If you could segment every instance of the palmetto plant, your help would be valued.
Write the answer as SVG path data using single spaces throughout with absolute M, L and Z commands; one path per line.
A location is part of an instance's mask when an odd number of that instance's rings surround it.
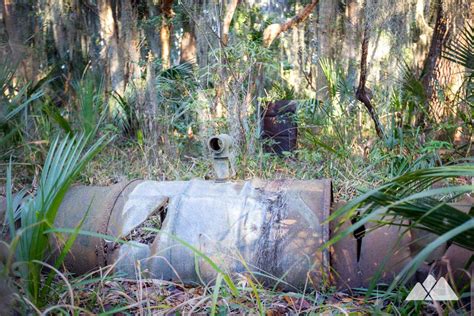
M 399 65 L 400 73 L 400 81 L 399 83 L 401 87 L 399 95 L 395 95 L 392 104 L 395 110 L 399 111 L 404 116 L 403 119 L 408 124 L 412 122 L 417 112 L 425 110 L 421 105 L 427 102 L 427 96 L 423 85 L 422 80 L 415 67 L 411 66 L 405 61 L 402 60 Z
M 354 101 L 354 88 L 352 83 L 350 79 L 344 72 L 341 66 L 339 65 L 333 60 L 325 58 L 321 58 L 319 62 L 325 78 L 327 82 L 327 87 L 326 87 L 328 96 L 331 101 L 337 103 L 341 106 L 341 103 L 350 103 Z
M 338 210 L 331 216 L 330 221 L 338 218 L 351 219 L 359 212 L 359 220 L 347 229 L 336 234 L 329 244 L 333 244 L 342 238 L 352 233 L 369 221 L 378 222 L 382 225 L 400 225 L 405 227 L 400 233 L 406 233 L 412 228 L 418 228 L 440 236 L 419 253 L 408 266 L 404 269 L 396 280 L 406 280 L 413 275 L 417 268 L 429 254 L 441 244 L 449 241 L 467 249 L 474 251 L 474 214 L 472 210 L 467 214 L 455 208 L 447 203 L 460 195 L 474 192 L 474 185 L 455 185 L 442 188 L 431 189 L 432 184 L 436 182 L 461 177 L 474 177 L 474 166 L 473 162 L 469 164 L 445 166 L 416 170 L 402 175 L 382 185 L 359 196 Z M 408 219 L 410 223 L 407 228 L 405 223 Z
M 65 194 L 74 180 L 85 166 L 99 151 L 107 142 L 107 135 L 100 138 L 91 146 L 87 148 L 94 134 L 69 136 L 62 140 L 58 137 L 52 142 L 44 164 L 38 186 L 35 194 L 26 196 L 24 192 L 20 192 L 13 198 L 12 189 L 11 163 L 7 172 L 7 220 L 11 238 L 10 255 L 4 272 L 12 270 L 18 273 L 23 284 L 23 288 L 30 300 L 35 304 L 40 305 L 44 304 L 43 299 L 50 289 L 50 284 L 52 280 L 52 273 L 47 279 L 46 283 L 42 284 L 40 279 L 44 266 L 43 262 L 47 259 L 47 254 L 50 247 L 49 235 L 45 232 L 53 227 L 58 209 Z M 61 253 L 54 264 L 55 268 L 60 266 L 65 254 L 69 249 L 78 233 L 69 236 Z
M 86 134 L 91 133 L 94 128 L 98 125 L 103 115 L 104 95 L 103 83 L 101 79 L 97 79 L 91 75 L 87 74 L 80 81 L 76 81 L 73 85 L 77 97 L 79 120 L 81 124 L 81 128 L 85 131 Z

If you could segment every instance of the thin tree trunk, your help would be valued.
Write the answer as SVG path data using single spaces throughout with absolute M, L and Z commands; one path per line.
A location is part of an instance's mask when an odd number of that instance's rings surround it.
M 12 63 L 19 66 L 17 70 L 21 76 L 27 79 L 33 79 L 33 70 L 32 53 L 29 47 L 29 42 L 33 33 L 32 24 L 29 15 L 33 13 L 31 5 L 28 0 L 4 0 L 3 12 L 4 16 L 3 17 L 6 33 L 8 37 L 8 43 L 11 53 L 9 57 Z
M 161 51 L 161 55 L 162 65 L 163 70 L 169 69 L 171 65 L 170 54 L 171 50 L 170 45 L 171 47 L 171 40 L 170 25 L 164 20 L 163 19 L 162 24 L 160 30 Z
M 145 128 L 144 126 L 145 139 L 150 142 L 149 144 L 151 151 L 148 158 L 151 159 L 158 157 L 155 144 L 161 144 L 161 136 L 163 135 L 162 126 L 159 121 L 158 102 L 156 91 L 156 72 L 153 54 L 149 53 L 147 62 L 146 75 L 145 102 L 143 112 L 145 117 L 144 122 Z
M 153 53 L 154 57 L 159 58 L 160 55 L 161 57 L 160 41 L 157 35 L 157 29 L 156 25 L 151 25 L 151 21 L 158 15 L 158 10 L 153 0 L 147 0 L 147 6 L 148 20 L 144 27 L 144 31 L 146 35 L 147 42 L 150 50 Z
M 332 59 L 336 50 L 336 46 L 338 41 L 336 32 L 337 10 L 337 2 L 333 1 L 323 1 L 319 3 L 317 33 L 318 38 L 317 45 L 317 50 L 319 58 L 327 58 Z M 316 90 L 320 97 L 324 98 L 324 89 L 328 84 L 327 80 L 321 67 L 317 67 Z M 352 43 L 356 46 L 356 41 Z M 357 50 L 353 50 L 354 54 Z
M 366 87 L 367 73 L 367 66 L 368 44 L 369 30 L 367 24 L 366 25 L 364 31 L 361 52 L 360 75 L 358 89 L 357 87 L 356 95 L 357 99 L 363 103 L 368 111 L 369 114 L 374 123 L 376 132 L 379 138 L 384 138 L 383 128 L 378 116 L 371 102 L 369 94 L 368 95 Z
M 49 7 L 51 14 L 51 24 L 53 33 L 54 43 L 57 51 L 62 61 L 66 61 L 67 57 L 68 44 L 67 39 L 66 28 L 64 22 L 63 13 L 64 15 L 64 5 L 63 0 L 52 0 Z
M 225 13 L 223 21 L 221 27 L 221 33 L 220 46 L 221 46 L 219 67 L 220 79 L 216 87 L 215 107 L 216 111 L 221 113 L 224 106 L 223 104 L 226 82 L 227 84 L 228 72 L 226 68 L 227 62 L 224 50 L 228 43 L 228 35 L 231 21 L 232 21 L 238 2 L 238 0 L 231 0 L 227 5 L 225 9 Z M 232 110 L 228 108 L 229 116 L 232 116 Z M 232 107 L 231 103 L 229 106 Z
M 162 65 L 163 69 L 169 69 L 171 66 L 171 20 L 175 15 L 172 9 L 173 0 L 162 0 L 160 7 L 160 9 L 162 16 L 162 21 L 160 31 L 161 49 L 161 53 Z
M 231 136 L 233 137 L 238 148 L 241 145 L 244 139 L 241 129 L 240 109 L 240 105 L 234 91 L 228 91 L 234 89 L 227 89 L 231 84 L 232 79 L 229 77 L 231 76 L 226 55 L 225 49 L 228 43 L 228 35 L 231 21 L 232 21 L 236 8 L 237 2 L 236 0 L 232 0 L 226 5 L 223 21 L 221 25 L 220 52 L 219 71 L 220 77 L 216 85 L 215 108 L 218 115 L 222 115 L 224 107 L 227 109 L 227 119 Z
M 130 81 L 141 77 L 141 70 L 139 64 L 140 60 L 139 41 L 139 34 L 136 25 L 136 14 L 135 14 L 130 0 L 121 0 L 121 27 L 122 41 L 121 41 L 124 58 L 125 86 Z
M 348 64 L 347 73 L 348 79 L 352 81 L 350 83 L 354 86 L 356 85 L 357 71 L 357 44 L 359 41 L 359 30 L 360 26 L 359 22 L 360 18 L 359 17 L 360 7 L 356 0 L 349 0 L 347 3 L 345 15 L 346 15 L 346 19 L 344 27 L 344 39 L 343 52 L 347 58 Z
M 433 33 L 433 29 L 427 22 L 424 15 L 426 0 L 416 0 L 415 7 L 415 26 L 419 33 L 416 39 L 414 46 L 414 61 L 418 69 L 419 68 L 423 68 L 426 57 L 426 53 L 429 49 L 430 41 Z
M 238 0 L 231 0 L 227 5 L 224 18 L 222 25 L 222 32 L 221 39 L 223 46 L 227 46 L 228 43 L 230 26 L 232 20 L 238 3 Z

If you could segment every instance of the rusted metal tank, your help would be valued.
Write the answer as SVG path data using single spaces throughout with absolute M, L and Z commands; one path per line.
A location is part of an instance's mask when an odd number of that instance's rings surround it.
M 131 241 L 127 244 L 108 242 L 100 238 L 80 236 L 72 249 L 66 264 L 72 271 L 82 273 L 100 266 L 115 264 L 116 271 L 131 277 L 136 277 L 138 260 L 141 273 L 146 273 L 149 277 L 187 282 L 212 281 L 217 273 L 209 264 L 184 245 L 182 241 L 193 246 L 210 258 L 223 270 L 232 274 L 249 272 L 249 268 L 269 284 L 280 278 L 282 283 L 297 287 L 303 287 L 309 275 L 316 284 L 323 280 L 323 274 L 329 273 L 329 250 L 318 250 L 329 237 L 329 227 L 322 222 L 328 217 L 331 200 L 331 185 L 329 180 L 303 181 L 294 180 L 280 181 L 261 181 L 219 182 L 199 180 L 162 182 L 154 181 L 134 181 L 109 187 L 74 187 L 67 194 L 58 212 L 56 223 L 57 227 L 75 227 L 89 208 L 89 213 L 82 229 Z M 147 232 L 143 227 L 161 228 L 160 234 Z
M 266 145 L 264 149 L 266 152 L 270 152 L 278 154 L 281 154 L 285 151 L 290 152 L 296 149 L 297 143 L 297 125 L 295 120 L 295 116 L 297 108 L 297 104 L 296 101 L 283 100 L 269 103 L 263 117 L 263 132 L 262 139 L 270 141 L 270 144 Z
M 400 250 L 388 258 L 384 257 L 395 249 L 398 236 L 396 229 L 386 228 L 378 229 L 365 237 L 361 255 L 357 253 L 357 240 L 350 236 L 329 249 L 319 249 L 329 239 L 331 227 L 323 222 L 329 217 L 331 201 L 331 180 L 304 181 L 300 180 L 219 182 L 198 180 L 161 182 L 155 181 L 133 181 L 108 187 L 75 187 L 68 192 L 59 210 L 56 225 L 60 227 L 75 227 L 89 208 L 89 214 L 82 229 L 128 240 L 127 245 L 87 236 L 79 237 L 65 263 L 74 272 L 83 273 L 101 266 L 113 264 L 117 273 L 132 277 L 142 273 L 149 277 L 190 283 L 203 281 L 208 283 L 216 278 L 216 271 L 204 260 L 183 243 L 190 245 L 207 256 L 224 271 L 232 275 L 252 272 L 267 284 L 278 284 L 285 288 L 321 287 L 329 281 L 340 287 L 366 286 L 380 265 L 385 259 L 387 269 L 382 274 L 382 281 L 390 281 L 410 258 L 408 235 L 401 240 Z M 160 228 L 160 233 L 146 231 L 144 227 Z

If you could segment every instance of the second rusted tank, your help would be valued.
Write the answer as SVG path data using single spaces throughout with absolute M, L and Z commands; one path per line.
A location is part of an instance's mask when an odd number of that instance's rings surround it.
M 263 133 L 262 138 L 267 142 L 264 148 L 266 152 L 281 154 L 284 152 L 290 152 L 296 149 L 297 145 L 297 136 L 298 134 L 296 121 L 295 117 L 297 108 L 297 102 L 289 100 L 282 100 L 269 103 L 267 108 L 263 116 Z

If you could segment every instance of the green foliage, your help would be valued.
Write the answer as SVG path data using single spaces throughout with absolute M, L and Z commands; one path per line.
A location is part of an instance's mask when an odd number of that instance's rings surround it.
M 73 85 L 77 100 L 78 114 L 78 118 L 81 128 L 85 134 L 90 134 L 99 124 L 101 117 L 104 113 L 104 94 L 103 83 L 101 79 L 97 79 L 91 75 L 85 75 L 80 81 L 76 81 Z
M 466 68 L 471 77 L 474 70 L 474 26 L 469 24 L 468 24 L 462 31 L 459 39 L 452 42 L 446 46 L 443 52 L 443 56 L 447 59 L 460 65 Z
M 319 92 L 327 96 L 321 100 L 313 99 L 299 100 L 298 123 L 299 129 L 303 131 L 301 139 L 302 143 L 311 148 L 321 148 L 325 150 L 332 148 L 332 152 L 337 152 L 338 156 L 343 157 L 347 156 L 355 136 L 362 136 L 362 132 L 358 127 L 356 112 L 360 110 L 355 99 L 351 80 L 344 72 L 341 66 L 333 60 L 322 58 L 319 63 L 326 80 L 326 86 Z M 315 131 L 319 135 L 314 135 Z
M 65 117 L 61 114 L 59 109 L 58 109 L 53 105 L 49 102 L 46 102 L 44 106 L 43 110 L 49 118 L 53 120 L 55 122 L 68 134 L 73 134 L 73 127 L 71 127 L 71 125 Z
M 342 107 L 346 103 L 352 101 L 354 98 L 354 89 L 349 79 L 348 79 L 341 66 L 334 61 L 326 58 L 321 58 L 319 62 L 327 83 L 326 90 L 329 99 L 334 103 Z M 341 111 L 345 111 L 342 108 Z
M 473 189 L 470 185 L 429 191 L 428 185 L 442 178 L 472 175 L 470 167 L 453 171 L 452 166 L 436 168 L 452 161 L 457 149 L 450 141 L 441 141 L 414 125 L 415 117 L 425 108 L 426 96 L 419 72 L 406 61 L 401 61 L 398 84 L 386 90 L 387 84 L 369 80 L 373 99 L 385 127 L 386 139 L 373 142 L 373 129 L 369 126 L 366 112 L 355 98 L 354 76 L 357 71 L 346 72 L 345 59 L 321 59 L 310 71 L 320 66 L 327 86 L 306 96 L 299 92 L 309 87 L 296 87 L 282 78 L 282 74 L 294 69 L 296 47 L 290 47 L 292 54 L 282 53 L 280 45 L 292 36 L 282 35 L 270 49 L 262 45 L 263 30 L 271 23 L 284 21 L 269 10 L 240 3 L 232 21 L 230 38 L 227 47 L 219 47 L 214 37 L 203 33 L 215 28 L 201 24 L 208 20 L 219 21 L 218 5 L 204 18 L 194 16 L 194 9 L 201 5 L 188 2 L 175 3 L 176 16 L 171 23 L 178 35 L 184 23 L 199 22 L 194 29 L 198 38 L 199 62 L 207 67 L 197 69 L 197 65 L 182 64 L 160 72 L 142 72 L 142 78 L 128 77 L 128 55 L 123 64 L 127 83 L 124 93 L 106 93 L 105 82 L 96 78 L 99 70 L 109 67 L 100 61 L 79 80 L 73 82 L 73 90 L 68 90 L 69 79 L 84 71 L 78 64 L 65 65 L 61 75 L 66 78 L 47 85 L 60 65 L 54 66 L 35 84 L 21 80 L 10 63 L 2 63 L 0 69 L 0 159 L 11 156 L 29 166 L 29 177 L 44 165 L 36 196 L 27 196 L 25 190 L 12 195 L 12 189 L 6 192 L 9 230 L 14 233 L 12 248 L 16 249 L 15 267 L 29 299 L 40 305 L 47 301 L 52 280 L 42 265 L 53 233 L 67 233 L 68 237 L 53 267 L 58 267 L 77 234 L 87 234 L 78 227 L 69 231 L 53 228 L 54 218 L 63 194 L 73 178 L 106 142 L 87 151 L 83 144 L 89 133 L 93 133 L 103 121 L 102 127 L 123 134 L 111 150 L 95 161 L 95 165 L 82 174 L 81 182 L 107 184 L 121 177 L 183 180 L 208 176 L 209 162 L 198 149 L 206 150 L 197 140 L 204 140 L 208 132 L 225 131 L 230 126 L 229 109 L 238 109 L 240 116 L 235 121 L 255 155 L 242 155 L 237 158 L 238 179 L 260 177 L 267 179 L 284 178 L 312 179 L 324 177 L 333 179 L 338 198 L 352 199 L 355 189 L 383 184 L 349 203 L 338 215 L 349 219 L 356 212 L 362 212 L 361 222 L 372 221 L 398 225 L 402 219 L 410 219 L 412 227 L 418 227 L 443 236 L 419 255 L 418 261 L 437 244 L 449 240 L 472 250 L 472 239 L 460 238 L 461 234 L 472 238 L 472 216 L 460 213 L 445 203 L 461 193 Z M 261 104 L 268 101 L 297 99 L 298 104 L 297 118 L 299 149 L 278 158 L 262 151 L 258 144 Z M 472 129 L 474 28 L 469 24 L 459 38 L 449 44 L 442 53 L 444 57 L 466 68 L 466 97 L 458 97 L 460 110 L 450 122 L 429 126 L 433 131 L 458 127 L 453 121 L 462 118 L 463 129 Z M 249 277 L 246 289 L 237 288 L 228 275 L 191 248 L 197 256 L 211 264 L 219 278 L 210 294 L 210 314 L 220 313 L 219 297 L 228 297 L 235 286 L 241 296 L 250 291 L 262 315 L 267 304 L 260 296 L 265 289 Z M 154 69 L 162 69 L 158 56 L 154 56 L 150 44 L 163 20 L 161 15 L 150 12 L 150 3 L 140 2 L 135 6 L 139 26 L 147 33 L 147 39 L 139 42 L 141 57 L 149 54 L 151 60 L 155 60 Z M 393 304 L 382 312 L 403 312 L 403 295 L 386 292 Z M 223 97 L 224 114 L 218 118 L 214 109 L 217 85 L 224 88 L 227 98 Z M 310 1 L 290 1 L 291 8 L 280 8 L 283 15 L 289 18 Z M 55 139 L 46 158 L 46 147 L 60 128 L 69 136 L 63 141 Z M 99 34 L 85 39 L 91 52 L 102 44 Z M 310 49 L 303 52 L 300 70 L 307 72 Z M 46 60 L 54 62 L 55 45 L 48 45 Z M 208 55 L 202 56 L 200 47 L 205 39 L 209 45 Z M 12 188 L 11 166 L 6 177 L 6 188 Z M 142 57 L 135 66 L 144 69 L 147 62 Z M 71 53 L 75 63 L 80 52 L 77 46 Z M 108 313 L 125 311 L 129 306 L 119 306 Z M 313 46 L 311 34 L 303 45 Z M 403 272 L 409 275 L 412 271 L 411 265 Z M 258 310 L 248 306 L 249 314 Z M 341 13 L 346 4 L 339 2 Z M 173 47 L 172 58 L 178 57 Z M 83 52 L 87 60 L 90 52 Z
M 408 124 L 413 123 L 416 114 L 420 111 L 425 111 L 424 105 L 427 101 L 427 98 L 421 78 L 417 73 L 417 70 L 409 65 L 405 60 L 400 63 L 400 79 L 399 83 L 401 87 L 399 91 L 393 93 L 391 98 L 392 108 L 396 111 L 403 114 L 403 123 Z
M 272 87 L 265 98 L 269 101 L 288 100 L 295 100 L 296 98 L 296 93 L 294 87 L 292 87 L 287 84 L 279 82 L 277 82 L 277 81 L 273 83 Z
M 254 43 L 260 46 L 264 45 L 263 44 L 263 32 L 265 27 L 273 23 L 271 18 L 267 18 L 262 12 L 261 8 L 257 6 L 247 7 L 244 5 L 238 5 L 234 17 L 232 21 L 232 25 L 234 30 L 234 34 L 240 38 L 246 41 Z
M 163 133 L 168 137 L 173 138 L 177 145 L 183 146 L 187 136 L 188 130 L 196 124 L 197 118 L 197 112 L 195 100 L 197 85 L 197 81 L 190 64 L 184 63 L 163 71 L 156 77 L 155 86 L 157 105 L 157 117 L 154 119 L 162 126 Z
M 50 285 L 52 279 L 48 278 L 49 283 L 41 284 L 41 275 L 45 266 L 39 263 L 45 260 L 50 245 L 49 236 L 44 232 L 53 227 L 57 212 L 63 198 L 73 181 L 84 168 L 87 163 L 92 159 L 107 142 L 108 135 L 101 137 L 87 150 L 86 146 L 91 141 L 92 133 L 87 136 L 82 135 L 76 136 L 68 136 L 61 141 L 58 136 L 52 143 L 44 164 L 35 195 L 25 197 L 20 204 L 20 199 L 26 195 L 22 192 L 17 198 L 12 198 L 11 163 L 8 170 L 7 179 L 7 215 L 11 241 L 11 252 L 8 265 L 4 268 L 7 272 L 13 267 L 17 268 L 26 293 L 33 303 L 41 305 L 47 303 L 45 295 L 51 290 Z M 59 267 L 64 257 L 64 253 L 68 252 L 77 233 L 71 235 L 54 266 Z M 20 225 L 17 230 L 16 226 L 18 220 Z M 12 267 L 13 260 L 15 263 Z
M 123 96 L 117 92 L 113 92 L 112 97 L 114 99 L 109 101 L 110 105 L 110 109 L 113 123 L 125 136 L 133 137 L 137 132 L 139 128 L 139 112 L 136 105 L 137 103 L 136 96 L 137 98 L 137 90 L 136 86 L 132 82 L 126 89 Z

